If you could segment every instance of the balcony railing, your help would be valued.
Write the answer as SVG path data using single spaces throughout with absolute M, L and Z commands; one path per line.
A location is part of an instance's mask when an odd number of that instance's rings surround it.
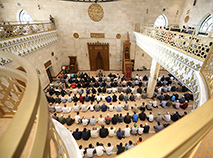
M 203 64 L 202 69 L 201 67 L 201 72 L 203 75 L 205 79 L 206 83 L 207 87 L 208 85 L 209 95 L 210 95 L 209 98 L 213 98 L 213 47 L 212 47 L 209 54 L 208 55 L 206 59 Z
M 12 38 L 34 34 L 49 31 L 56 30 L 55 23 L 49 22 L 38 22 L 23 24 L 19 24 L 16 22 L 4 22 L 0 24 L 0 40 L 4 40 Z
M 169 46 L 179 50 L 179 51 L 191 56 L 202 61 L 204 61 L 210 51 L 210 49 L 213 44 L 213 38 L 194 35 L 200 33 L 200 31 L 195 30 L 175 29 L 170 28 L 166 29 L 160 29 L 152 27 L 142 26 L 140 24 L 136 24 L 135 27 L 135 31 L 152 38 L 156 40 Z M 205 32 L 205 34 L 209 34 L 210 37 L 213 33 L 213 32 Z
M 40 83 L 37 72 L 33 66 L 27 61 L 19 56 L 8 53 L 4 53 L 0 50 L 0 57 L 6 58 L 12 60 L 23 67 L 25 69 L 26 73 L 19 70 L 13 69 L 6 67 L 0 67 L 0 78 L 4 77 L 4 85 L 10 89 L 3 93 L 8 98 L 13 97 L 12 93 L 15 94 L 14 89 L 19 89 L 16 81 L 24 82 L 26 87 L 22 89 L 23 97 L 17 99 L 20 99 L 19 106 L 12 120 L 4 133 L 0 139 L 0 157 L 8 158 L 15 157 L 20 157 L 28 139 L 34 123 L 36 120 L 36 129 L 33 142 L 29 150 L 30 150 L 28 157 L 35 158 L 41 158 L 50 157 L 50 141 L 52 141 L 55 146 L 57 157 L 69 157 L 67 149 L 64 144 L 62 139 L 58 134 L 53 123 L 50 118 L 48 110 L 48 104 L 45 96 L 41 88 Z M 1 100 L 1 102 L 7 101 L 9 100 Z M 9 110 L 12 110 L 11 107 L 8 107 Z M 9 80 L 17 80 L 13 82 Z M 14 103 L 10 99 L 9 102 Z M 73 146 L 73 150 L 77 150 Z

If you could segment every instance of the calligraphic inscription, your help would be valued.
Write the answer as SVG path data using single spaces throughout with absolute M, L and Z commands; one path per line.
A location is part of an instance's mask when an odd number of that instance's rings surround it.
M 105 33 L 90 33 L 90 37 L 93 38 L 105 38 Z
M 101 21 L 104 15 L 104 13 L 103 9 L 99 4 L 95 3 L 93 4 L 91 4 L 88 9 L 88 14 L 91 20 L 95 21 L 96 22 Z

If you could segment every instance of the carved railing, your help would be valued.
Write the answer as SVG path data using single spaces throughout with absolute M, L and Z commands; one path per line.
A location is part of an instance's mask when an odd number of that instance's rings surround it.
M 20 81 L 11 77 L 1 75 L 0 80 L 0 102 L 1 106 L 0 109 L 1 115 L 4 115 L 4 117 L 8 117 L 13 116 L 15 112 L 16 112 L 24 94 L 26 84 L 22 84 L 25 82 L 20 82 Z
M 39 22 L 23 24 L 19 24 L 15 23 L 15 24 L 11 22 L 4 22 L 4 24 L 0 24 L 0 40 L 10 39 L 11 38 L 15 38 L 17 37 L 29 35 L 44 32 L 51 31 L 56 29 L 55 24 L 56 23 L 48 22 L 43 23 Z
M 172 28 L 164 29 L 160 29 L 152 27 L 142 26 L 136 23 L 135 27 L 135 31 L 152 38 L 158 41 L 176 49 L 199 60 L 204 61 L 210 51 L 210 49 L 213 44 L 213 39 L 208 37 L 204 37 L 195 35 L 195 32 L 197 35 L 200 31 L 180 29 L 170 29 Z M 204 33 L 212 34 L 213 32 L 207 32 L 207 31 Z M 170 31 L 173 30 L 175 31 Z
M 24 149 L 26 143 L 28 139 L 32 139 L 29 136 L 35 122 L 36 122 L 36 130 L 34 135 L 34 139 L 31 146 L 29 150 L 30 150 L 28 157 L 35 158 L 41 158 L 50 157 L 51 150 L 50 145 L 51 140 L 55 145 L 55 151 L 58 157 L 73 157 L 76 153 L 80 152 L 73 144 L 72 149 L 76 151 L 72 156 L 64 144 L 64 140 L 59 136 L 55 126 L 52 121 L 49 114 L 47 101 L 42 89 L 41 88 L 40 83 L 37 72 L 33 66 L 25 59 L 13 54 L 3 53 L 0 49 L 0 57 L 6 58 L 12 60 L 23 67 L 26 71 L 26 73 L 16 69 L 12 69 L 7 67 L 0 67 L 1 89 L 0 93 L 3 93 L 4 97 L 8 97 L 10 102 L 16 104 L 9 99 L 14 97 L 14 94 L 18 95 L 22 95 L 22 97 L 15 97 L 19 99 L 19 104 L 12 108 L 6 105 L 10 112 L 12 109 L 17 111 L 9 125 L 0 139 L 0 157 L 8 158 L 15 157 L 20 157 Z M 5 100 L 0 99 L 1 103 L 0 109 L 5 106 L 2 106 Z M 18 94 L 14 91 L 21 89 L 22 93 Z M 23 83 L 27 86 L 24 88 L 20 86 L 24 84 Z M 75 144 L 76 142 L 71 141 Z M 0 113 L 2 116 L 1 110 Z M 66 138 L 70 140 L 70 138 Z
M 205 79 L 206 83 L 208 87 L 210 98 L 213 98 L 213 47 L 212 47 L 209 54 L 208 55 L 206 59 L 203 64 L 202 69 L 201 67 L 201 72 L 203 75 Z
M 1 50 L 6 53 L 16 54 L 16 55 L 24 57 L 32 53 L 33 52 L 37 51 L 56 42 L 57 42 L 57 30 L 51 30 L 53 31 L 44 32 L 40 32 L 40 33 L 23 36 L 19 37 L 18 35 L 16 38 L 7 39 L 0 41 L 0 50 Z M 5 58 L 1 58 L 0 56 L 0 65 L 4 65 L 9 63 L 13 60 L 11 60 Z

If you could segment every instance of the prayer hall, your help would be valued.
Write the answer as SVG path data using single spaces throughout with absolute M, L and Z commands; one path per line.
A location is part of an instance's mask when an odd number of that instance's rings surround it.
M 213 44 L 213 0 L 74 0 L 0 0 L 0 158 L 125 158 L 129 157 L 146 158 L 174 158 L 178 157 L 187 158 L 213 158 Z

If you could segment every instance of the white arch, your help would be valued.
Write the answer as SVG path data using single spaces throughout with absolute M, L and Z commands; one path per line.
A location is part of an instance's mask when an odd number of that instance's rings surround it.
M 205 15 L 203 19 L 202 17 L 202 19 L 199 26 L 199 30 L 206 31 L 211 31 L 211 30 L 213 26 L 213 18 L 211 14 L 207 14 L 206 17 Z
M 168 25 L 168 21 L 167 17 L 163 14 L 162 14 L 155 20 L 154 25 L 156 27 L 167 27 Z
M 30 17 L 29 12 L 28 14 L 25 10 L 21 9 L 17 12 L 16 17 L 17 21 L 22 24 L 31 23 L 33 22 L 33 20 L 31 16 Z

